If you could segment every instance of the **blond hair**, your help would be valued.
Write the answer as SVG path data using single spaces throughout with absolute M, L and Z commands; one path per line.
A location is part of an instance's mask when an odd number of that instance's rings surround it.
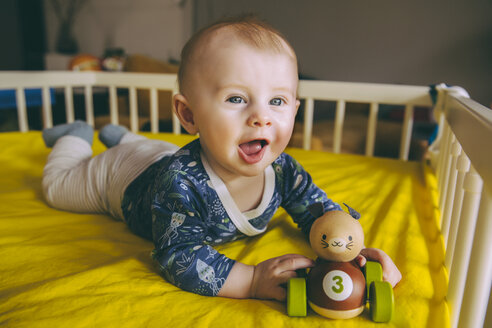
M 251 15 L 237 17 L 225 19 L 221 20 L 203 28 L 193 35 L 185 45 L 182 50 L 181 55 L 181 61 L 178 73 L 178 83 L 180 92 L 183 93 L 186 79 L 190 65 L 197 55 L 197 49 L 201 46 L 203 41 L 220 29 L 227 28 L 234 33 L 242 41 L 249 45 L 258 49 L 272 51 L 276 53 L 287 53 L 292 56 L 297 65 L 297 58 L 294 49 L 283 35 L 277 30 L 268 24 Z

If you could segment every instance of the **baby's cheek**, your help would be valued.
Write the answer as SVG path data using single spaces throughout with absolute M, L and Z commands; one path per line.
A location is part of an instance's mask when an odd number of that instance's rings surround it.
M 283 124 L 279 124 L 279 125 L 276 132 L 278 141 L 281 142 L 285 143 L 286 146 L 287 144 L 290 139 L 292 135 L 293 129 L 293 123 L 290 124 L 286 123 L 281 123 Z
M 282 127 L 282 129 L 288 132 L 292 132 L 294 125 L 295 120 L 295 116 L 286 116 L 282 118 L 280 123 Z

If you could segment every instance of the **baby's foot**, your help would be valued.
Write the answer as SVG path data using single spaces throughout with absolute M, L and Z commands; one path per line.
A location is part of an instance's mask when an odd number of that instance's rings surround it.
M 119 144 L 122 138 L 128 131 L 126 127 L 118 125 L 108 124 L 101 129 L 99 133 L 99 138 L 101 142 L 109 148 L 110 148 Z
M 42 136 L 47 147 L 52 148 L 57 140 L 62 137 L 68 135 L 75 136 L 83 139 L 92 145 L 93 137 L 93 127 L 86 123 L 87 122 L 77 120 L 76 122 L 70 123 L 55 126 L 55 127 L 43 130 Z

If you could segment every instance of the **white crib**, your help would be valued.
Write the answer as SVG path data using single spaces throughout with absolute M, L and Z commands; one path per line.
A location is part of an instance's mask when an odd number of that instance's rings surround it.
M 492 111 L 468 98 L 459 88 L 440 87 L 434 111 L 440 127 L 437 138 L 430 148 L 431 164 L 438 180 L 440 200 L 441 229 L 446 245 L 446 264 L 449 274 L 449 287 L 447 296 L 450 312 L 452 327 L 482 327 L 486 313 L 492 278 L 492 253 L 490 247 L 492 240 L 492 156 L 491 150 L 492 132 Z M 130 129 L 138 133 L 138 117 L 137 90 L 144 89 L 150 91 L 150 129 L 152 133 L 159 133 L 158 100 L 158 91 L 165 90 L 176 92 L 176 76 L 165 74 L 116 73 L 91 72 L 87 73 L 65 72 L 1 72 L 0 77 L 0 89 L 16 89 L 18 131 L 29 131 L 24 88 L 40 88 L 42 92 L 42 115 L 44 128 L 53 126 L 50 87 L 64 91 L 67 122 L 72 122 L 74 118 L 73 88 L 84 88 L 86 121 L 94 126 L 93 87 L 104 87 L 109 90 L 110 122 L 117 125 L 119 121 L 118 113 L 117 90 L 127 88 L 129 97 Z M 378 122 L 379 104 L 404 105 L 404 116 L 399 155 L 400 160 L 408 160 L 415 106 L 432 106 L 428 87 L 319 81 L 303 81 L 299 83 L 298 97 L 305 101 L 303 148 L 310 149 L 313 127 L 313 116 L 316 100 L 336 101 L 333 152 L 340 153 L 346 103 L 351 102 L 370 104 L 365 151 L 365 156 L 373 156 Z M 179 121 L 173 116 L 173 133 L 180 134 Z

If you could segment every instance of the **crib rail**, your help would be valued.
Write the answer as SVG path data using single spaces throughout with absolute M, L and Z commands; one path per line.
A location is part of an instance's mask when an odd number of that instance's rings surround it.
M 466 97 L 457 94 L 452 90 L 442 90 L 439 102 L 442 106 L 434 108 L 440 112 L 442 133 L 433 150 L 439 155 L 434 157 L 440 198 L 439 206 L 441 213 L 441 230 L 445 241 L 446 251 L 445 264 L 449 273 L 449 288 L 447 297 L 451 312 L 452 327 L 482 327 L 486 313 L 489 299 L 492 277 L 492 253 L 490 247 L 492 240 L 492 155 L 490 148 L 492 137 L 492 111 Z
M 415 106 L 432 106 L 428 92 L 429 88 L 420 86 L 393 85 L 383 84 L 358 83 L 300 80 L 298 92 L 299 98 L 306 101 L 304 122 L 303 149 L 310 149 L 312 134 L 314 109 L 316 100 L 336 102 L 336 111 L 333 144 L 333 152 L 337 153 L 341 151 L 343 125 L 346 105 L 349 102 L 370 104 L 370 109 L 365 150 L 365 156 L 373 156 L 376 136 L 378 111 L 380 104 L 391 105 L 401 105 L 405 106 L 399 158 L 403 160 L 408 160 L 413 122 L 413 114 Z
M 150 91 L 150 130 L 154 133 L 159 132 L 158 123 L 158 101 L 157 92 L 163 90 L 169 91 L 173 93 L 177 93 L 176 76 L 172 74 L 80 72 L 2 72 L 0 76 L 0 90 L 15 87 L 16 91 L 19 131 L 28 131 L 26 105 L 23 91 L 27 88 L 41 88 L 43 103 L 43 127 L 49 127 L 53 126 L 52 113 L 52 106 L 49 95 L 49 88 L 63 89 L 65 96 L 65 106 L 67 122 L 72 122 L 74 117 L 73 88 L 80 87 L 84 88 L 86 121 L 94 126 L 93 89 L 99 87 L 107 87 L 109 94 L 110 119 L 112 124 L 119 124 L 118 112 L 117 89 L 127 89 L 129 96 L 130 122 L 130 129 L 134 132 L 138 132 L 138 115 L 137 90 L 144 89 Z M 316 101 L 331 101 L 336 102 L 336 110 L 333 147 L 335 153 L 341 152 L 346 103 L 350 102 L 370 104 L 370 109 L 365 150 L 366 156 L 373 156 L 375 145 L 379 105 L 400 105 L 405 106 L 399 158 L 404 160 L 408 160 L 413 122 L 413 112 L 415 106 L 432 106 L 427 87 L 360 83 L 351 83 L 301 80 L 299 86 L 298 95 L 300 99 L 305 101 L 303 144 L 303 149 L 310 149 L 313 131 L 313 118 Z M 180 123 L 173 114 L 173 132 L 177 134 L 181 132 Z
M 14 72 L 0 73 L 0 89 L 10 89 L 15 86 L 16 93 L 19 131 L 28 131 L 26 103 L 23 90 L 30 88 L 40 88 L 42 92 L 43 128 L 52 127 L 52 107 L 49 90 L 55 88 L 64 90 L 67 122 L 74 122 L 74 109 L 73 88 L 80 87 L 84 88 L 86 122 L 94 126 L 93 89 L 100 87 L 108 88 L 109 94 L 110 119 L 113 124 L 119 124 L 117 93 L 118 88 L 127 89 L 129 94 L 130 116 L 130 129 L 134 132 L 138 132 L 138 118 L 137 89 L 145 89 L 150 91 L 150 114 L 151 132 L 158 133 L 158 91 L 163 90 L 177 92 L 176 75 L 170 74 L 126 73 L 122 74 L 99 72 L 65 72 Z M 173 129 L 176 134 L 180 132 L 179 121 L 173 116 Z

